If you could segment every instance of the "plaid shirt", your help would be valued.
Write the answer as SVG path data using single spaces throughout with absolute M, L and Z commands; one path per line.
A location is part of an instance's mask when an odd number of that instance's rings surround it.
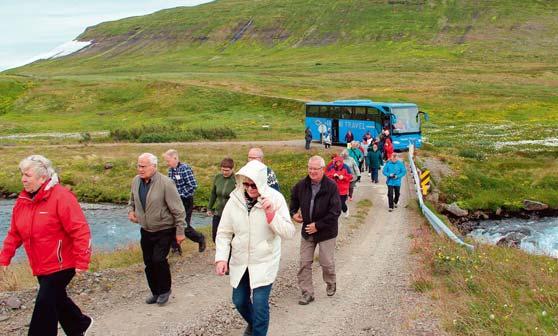
M 172 179 L 176 185 L 179 195 L 183 198 L 187 198 L 193 196 L 195 190 L 198 186 L 197 182 L 195 178 L 192 170 L 190 166 L 184 163 L 179 162 L 176 168 L 169 168 L 168 173 L 168 177 Z

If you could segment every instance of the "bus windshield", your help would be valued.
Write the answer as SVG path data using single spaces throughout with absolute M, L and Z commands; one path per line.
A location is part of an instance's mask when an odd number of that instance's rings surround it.
M 419 109 L 415 106 L 411 107 L 392 107 L 391 112 L 396 116 L 396 120 L 393 126 L 393 132 L 397 134 L 406 133 L 416 133 L 420 132 L 420 127 L 419 118 L 417 118 L 418 110 Z

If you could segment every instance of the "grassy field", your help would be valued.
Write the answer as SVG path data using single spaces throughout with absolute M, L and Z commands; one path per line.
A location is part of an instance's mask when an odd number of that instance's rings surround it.
M 0 147 L 0 153 L 4 159 L 4 168 L 0 173 L 0 191 L 7 193 L 17 192 L 21 190 L 20 174 L 17 167 L 20 160 L 29 155 L 40 153 L 48 157 L 59 171 L 61 183 L 70 187 L 80 200 L 92 202 L 105 202 L 124 203 L 128 201 L 131 181 L 136 174 L 137 157 L 143 152 L 150 152 L 160 157 L 159 171 L 166 174 L 167 170 L 161 155 L 171 146 L 163 144 L 138 144 L 104 145 L 94 145 L 47 147 Z M 180 160 L 191 165 L 199 185 L 195 195 L 195 205 L 200 206 L 207 206 L 214 175 L 218 173 L 220 161 L 227 156 L 234 159 L 237 170 L 246 163 L 249 145 L 215 145 L 203 143 L 183 144 L 172 147 L 180 152 Z M 322 152 L 322 146 L 315 145 L 311 151 L 307 151 L 303 148 L 285 147 L 263 147 L 266 164 L 270 165 L 277 174 L 284 196 L 289 200 L 291 187 L 306 174 L 307 159 L 313 154 Z M 105 163 L 112 163 L 112 169 L 105 169 Z M 339 151 L 339 149 L 333 149 L 322 153 L 327 156 L 334 150 Z
M 412 282 L 415 290 L 431 297 L 437 304 L 441 312 L 445 329 L 454 335 L 554 335 L 558 329 L 558 286 L 556 274 L 558 270 L 555 259 L 527 254 L 517 249 L 478 245 L 472 253 L 450 241 L 435 235 L 426 223 L 421 223 L 414 230 L 412 244 L 412 252 L 420 256 L 421 264 L 414 272 Z

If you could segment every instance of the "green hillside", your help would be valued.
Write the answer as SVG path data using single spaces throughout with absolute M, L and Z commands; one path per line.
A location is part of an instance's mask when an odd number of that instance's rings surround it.
M 552 147 L 530 144 L 495 147 L 496 142 L 558 139 L 558 1 L 493 1 L 349 1 L 239 0 L 214 2 L 200 6 L 170 9 L 144 16 L 103 23 L 87 29 L 78 39 L 93 42 L 91 47 L 67 57 L 39 62 L 7 71 L 0 78 L 0 134 L 51 132 L 134 131 L 155 124 L 155 132 L 168 134 L 169 126 L 183 132 L 227 126 L 238 139 L 292 139 L 301 136 L 303 129 L 302 101 L 365 98 L 381 101 L 416 101 L 432 118 L 425 126 L 425 136 L 430 143 L 427 152 L 442 159 L 456 171 L 457 177 L 438 183 L 447 202 L 459 201 L 463 207 L 472 209 L 519 208 L 523 198 L 536 198 L 558 208 L 558 199 L 553 191 L 558 175 L 557 151 Z M 157 134 L 150 139 L 183 140 L 180 136 L 160 138 Z

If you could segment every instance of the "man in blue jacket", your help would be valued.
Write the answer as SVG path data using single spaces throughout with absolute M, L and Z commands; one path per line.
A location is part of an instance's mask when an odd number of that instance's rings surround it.
M 388 199 L 389 211 L 392 212 L 397 206 L 400 194 L 400 190 L 401 182 L 402 178 L 406 175 L 406 169 L 404 164 L 400 159 L 399 161 L 397 153 L 393 153 L 389 160 L 386 163 L 382 171 L 384 176 L 386 176 L 388 189 Z

